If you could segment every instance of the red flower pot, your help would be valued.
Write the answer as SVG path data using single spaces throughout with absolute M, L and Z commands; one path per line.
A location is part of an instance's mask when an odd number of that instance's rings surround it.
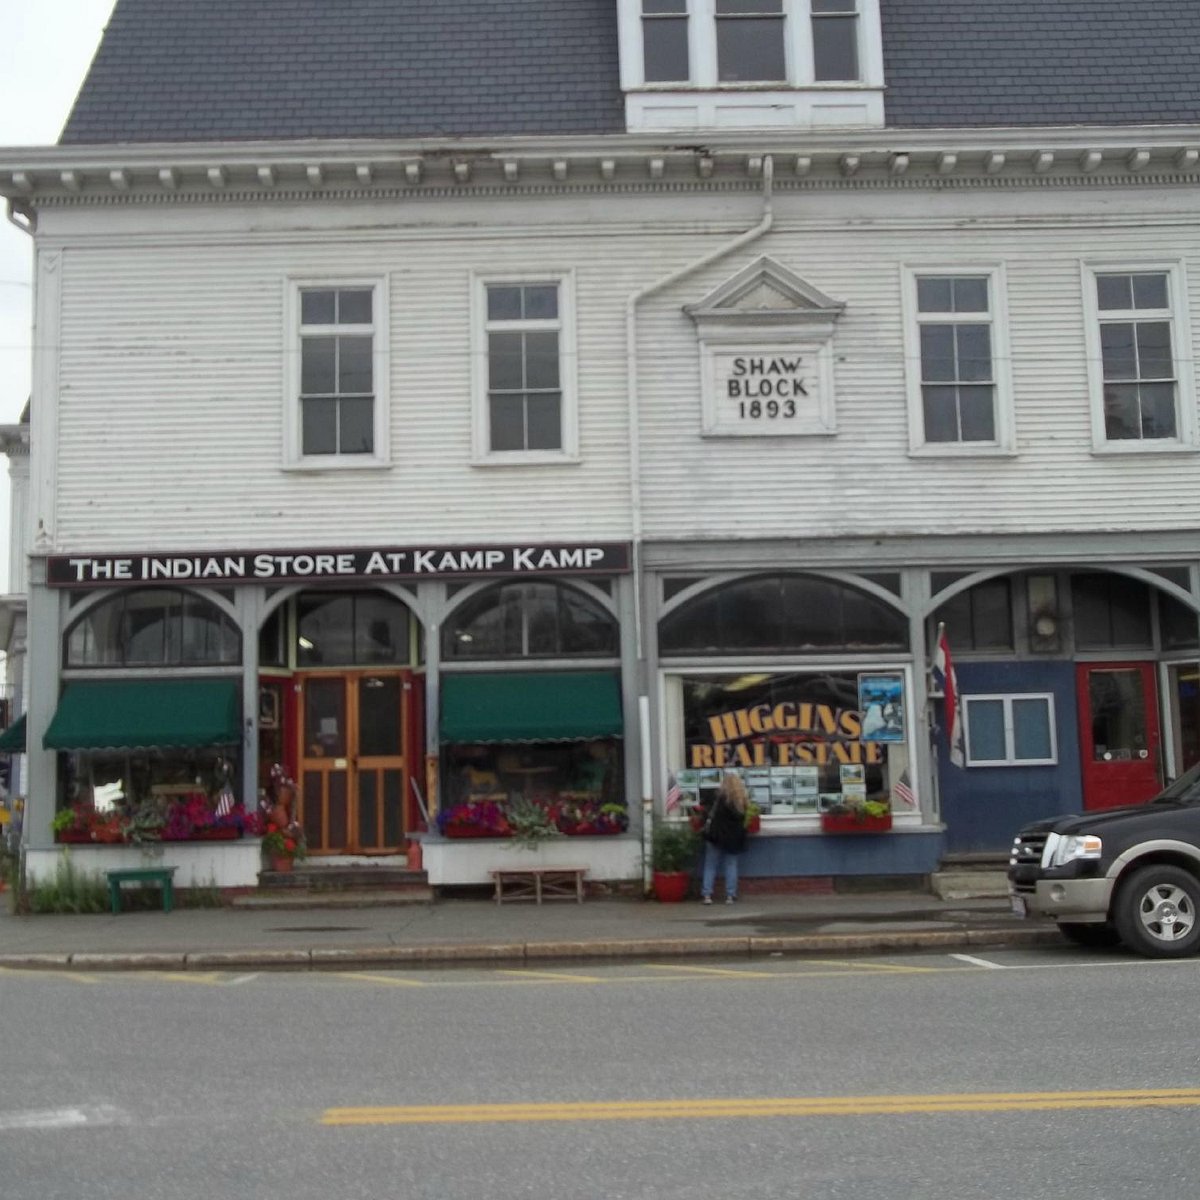
M 293 857 L 286 855 L 270 855 L 268 858 L 268 867 L 271 871 L 280 872 L 292 872 L 294 861 Z
M 686 897 L 690 886 L 691 878 L 689 872 L 665 872 L 653 871 L 652 876 L 654 893 L 659 902 L 666 903 L 682 902 Z

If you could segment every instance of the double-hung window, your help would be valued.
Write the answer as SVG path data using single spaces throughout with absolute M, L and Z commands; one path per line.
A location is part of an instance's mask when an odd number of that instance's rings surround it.
M 908 272 L 907 293 L 910 420 L 912 448 L 930 451 L 1008 451 L 1012 440 L 1005 331 L 1002 316 L 1002 276 L 998 269 Z
M 860 76 L 859 55 L 859 0 L 811 0 L 812 35 L 814 79 L 819 82 L 858 80 Z
M 966 761 L 968 766 L 1010 766 L 1049 765 L 1057 762 L 1057 754 L 1053 694 L 972 695 L 964 697 Z
M 382 334 L 383 284 L 357 283 L 335 284 L 294 284 L 294 318 L 296 334 L 294 385 L 295 402 L 290 423 L 291 462 L 320 465 L 377 465 L 387 457 L 384 393 L 386 385 L 386 348 Z
M 571 296 L 567 278 L 539 278 L 535 279 L 482 279 L 478 281 L 477 362 L 475 437 L 476 460 L 520 462 L 574 457 L 576 449 L 574 401 L 574 365 Z
M 715 0 L 715 10 L 718 80 L 723 83 L 787 81 L 784 0 Z
M 689 55 L 689 23 L 688 0 L 642 0 L 642 34 L 644 57 L 644 78 L 647 83 L 686 83 L 690 78 Z
M 1084 282 L 1091 327 L 1091 367 L 1096 445 L 1112 449 L 1173 446 L 1192 440 L 1188 406 L 1180 401 L 1188 393 L 1185 376 L 1180 370 L 1176 347 L 1182 344 L 1180 281 L 1177 268 L 1121 269 L 1092 268 Z

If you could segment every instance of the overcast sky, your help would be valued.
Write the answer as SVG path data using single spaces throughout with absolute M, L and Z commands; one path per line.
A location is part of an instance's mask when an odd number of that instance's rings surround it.
M 115 0 L 0 0 L 0 147 L 55 144 L 94 52 Z M 0 424 L 15 423 L 30 393 L 30 326 L 31 239 L 5 220 L 0 221 Z M 5 547 L 0 557 L 0 591 L 7 591 L 8 486 L 6 470 L 0 470 L 0 544 Z

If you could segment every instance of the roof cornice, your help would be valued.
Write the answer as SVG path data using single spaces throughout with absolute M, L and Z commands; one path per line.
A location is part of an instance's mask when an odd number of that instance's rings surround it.
M 673 139 L 662 134 L 622 134 L 571 138 L 340 140 L 86 145 L 0 148 L 0 195 L 25 208 L 64 201 L 220 196 L 331 195 L 446 186 L 470 190 L 484 185 L 514 188 L 548 184 L 596 187 L 754 179 L 766 155 L 773 158 L 777 185 L 796 180 L 826 184 L 934 180 L 942 182 L 1106 179 L 1200 179 L 1200 125 L 1184 125 L 795 131 L 685 133 Z

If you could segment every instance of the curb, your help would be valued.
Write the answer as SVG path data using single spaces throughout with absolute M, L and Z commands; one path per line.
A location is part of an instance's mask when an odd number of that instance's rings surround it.
M 770 937 L 728 937 L 419 945 L 321 949 L 119 953 L 15 954 L 0 955 L 0 970 L 173 971 L 243 969 L 298 971 L 366 966 L 399 968 L 457 963 L 545 963 L 556 960 L 567 961 L 699 957 L 757 957 L 819 953 L 863 954 L 897 950 L 1061 945 L 1061 935 L 1052 926 L 1008 930 L 976 929 L 827 935 L 819 934 Z

